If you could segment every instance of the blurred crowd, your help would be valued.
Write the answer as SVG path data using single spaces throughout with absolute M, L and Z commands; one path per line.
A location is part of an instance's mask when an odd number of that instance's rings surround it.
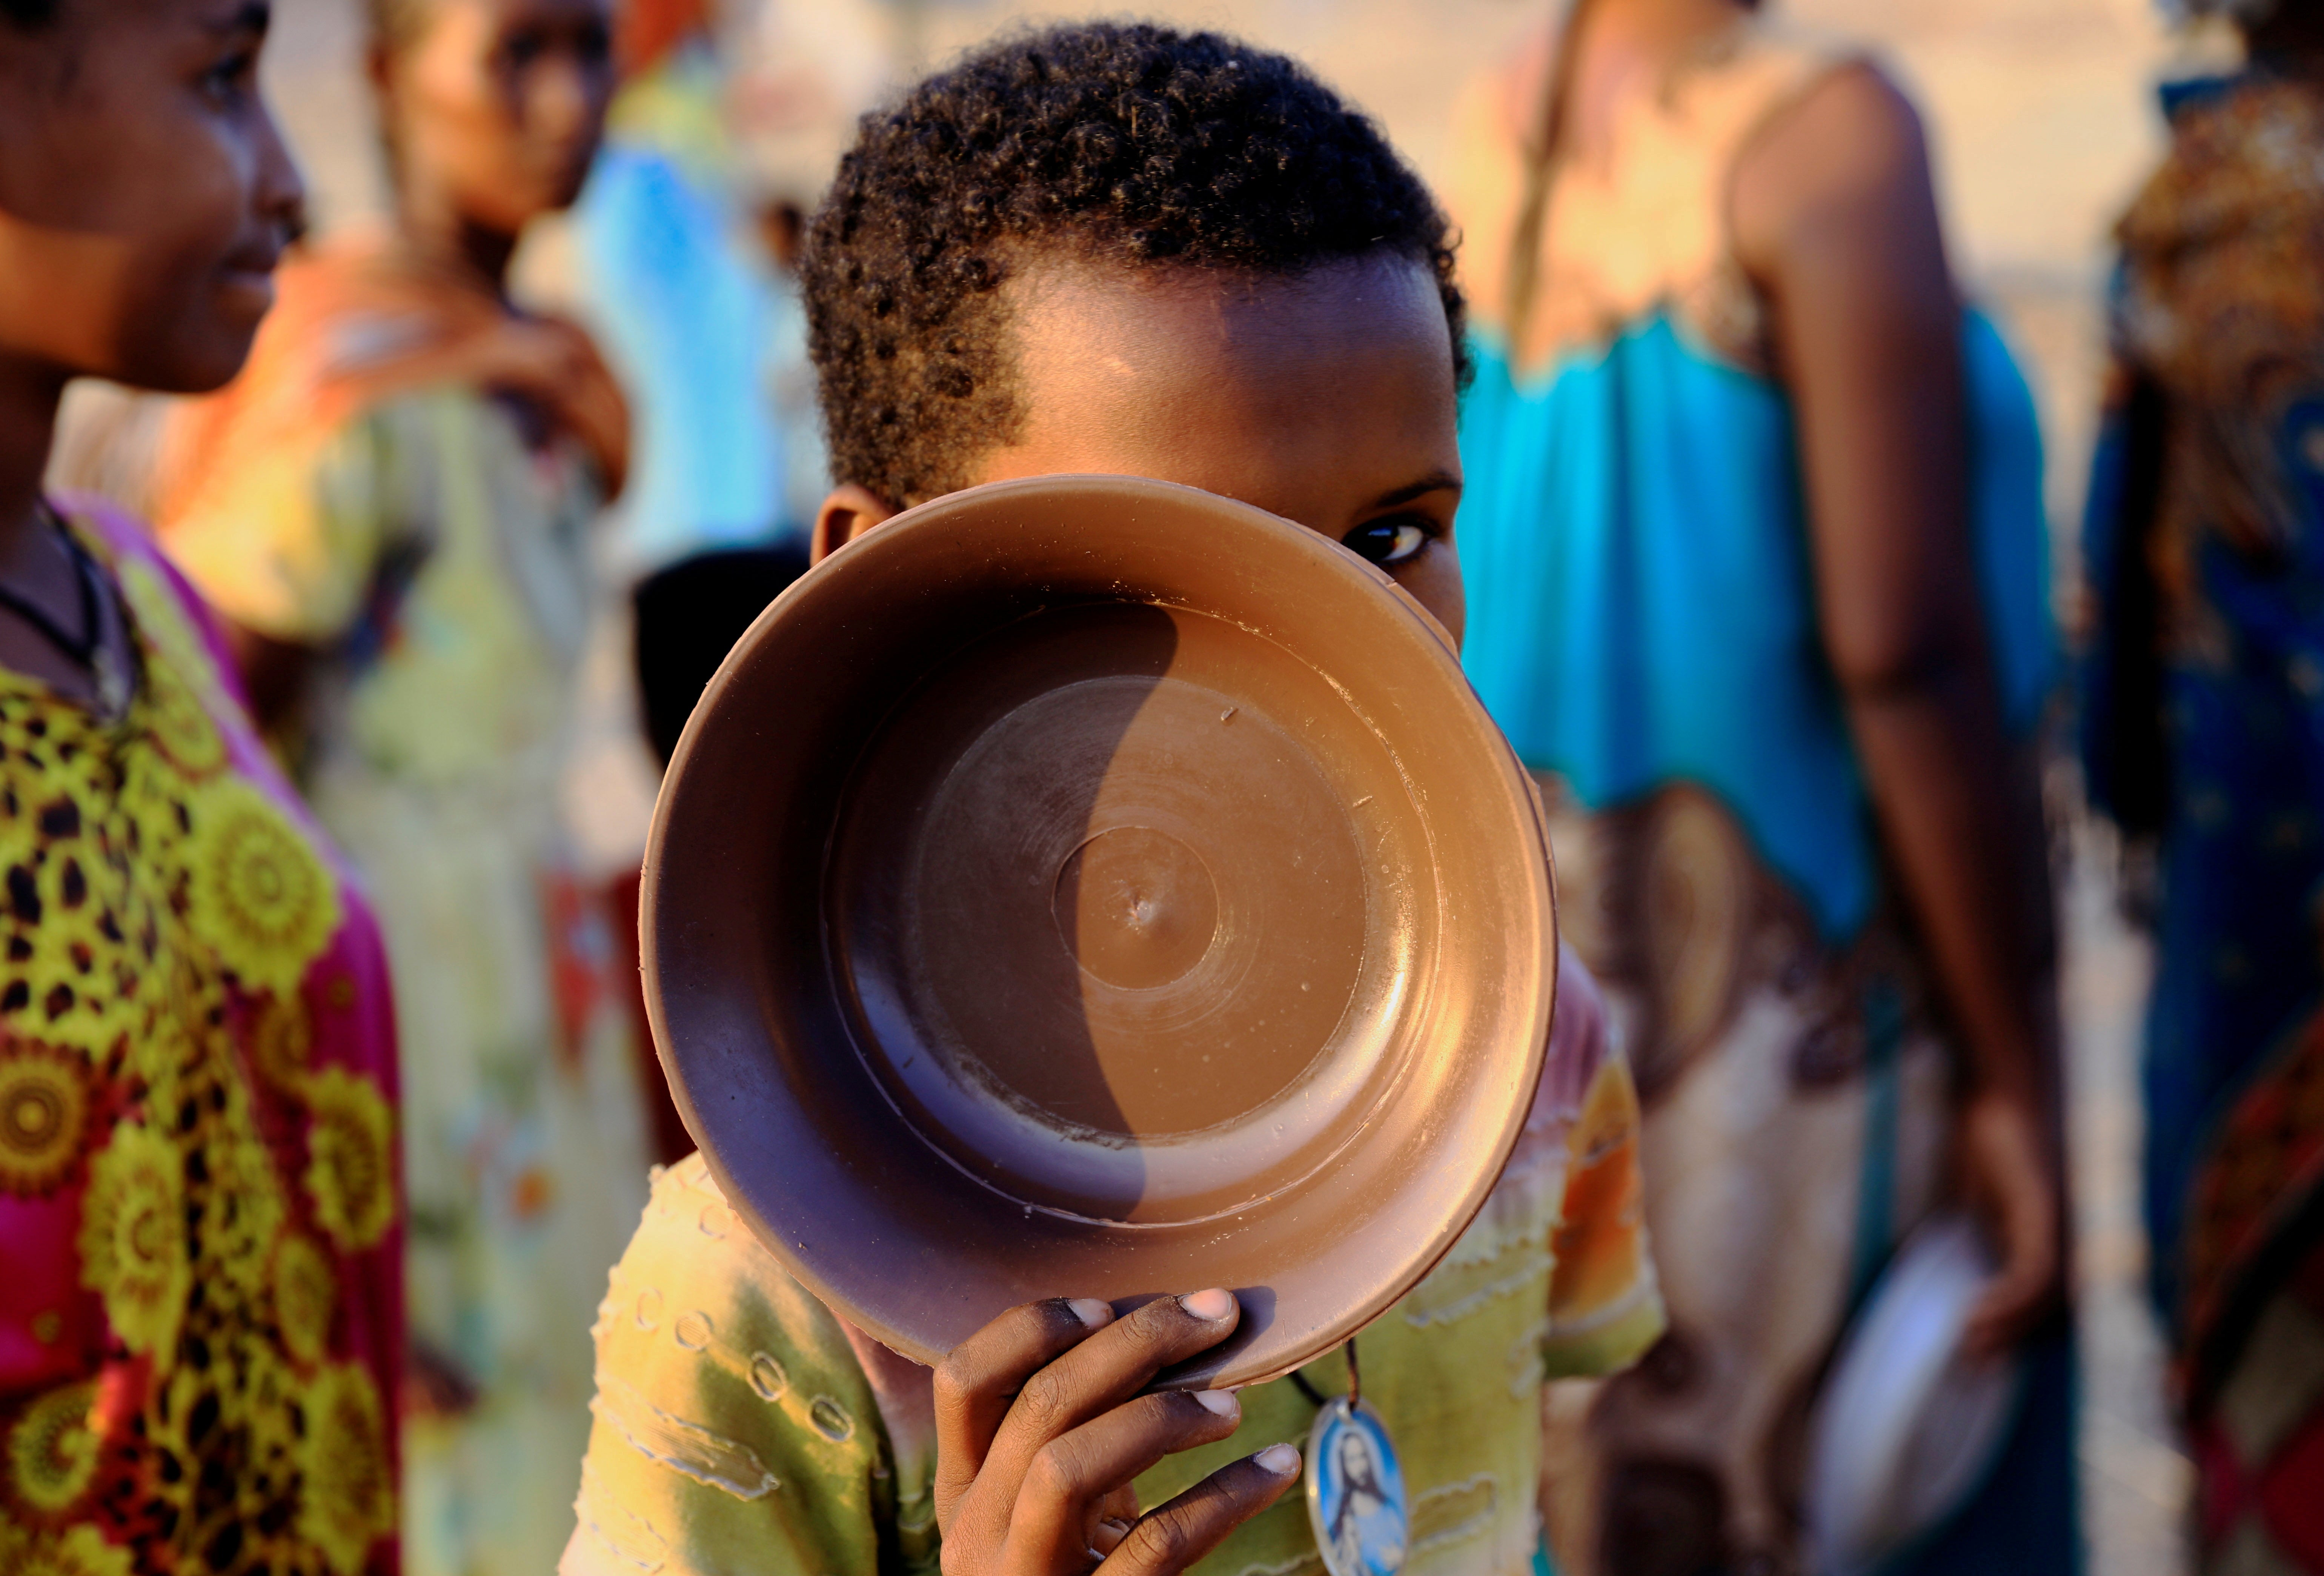
M 667 1410 L 643 1439 L 601 1400 L 600 1302 L 659 1175 L 694 1149 L 655 1062 L 637 964 L 638 873 L 655 786 L 706 682 L 752 619 L 871 510 L 913 504 L 825 445 L 837 322 L 802 282 L 843 226 L 816 209 L 857 122 L 904 89 L 919 9 L 758 0 L 370 0 L 364 56 L 389 200 L 380 216 L 314 232 L 254 78 L 264 8 L 188 0 L 227 150 L 207 164 L 141 86 L 130 0 L 0 0 L 0 1570 L 69 1576 L 208 1570 L 471 1576 L 697 1569 L 589 1500 L 583 1461 L 627 1451 L 748 1501 Z M 1914 105 L 1864 45 L 1792 25 L 1780 0 L 1542 0 L 1529 42 L 1465 91 L 1447 134 L 1438 279 L 1463 333 L 1458 529 L 1397 515 L 1353 547 L 1387 568 L 1456 540 L 1467 671 L 1542 792 L 1567 939 L 1600 988 L 1628 1090 L 1651 1270 L 1600 1310 L 1651 1338 L 1622 1372 L 1541 1389 L 1536 1568 L 1609 1576 L 2073 1570 L 2084 1558 L 2052 860 L 2061 761 L 2121 837 L 2120 899 L 2157 942 L 2144 1056 L 2144 1214 L 2203 1571 L 2324 1571 L 2324 3 L 2190 0 L 2181 23 L 2226 32 L 2237 60 L 2163 88 L 2169 148 L 2116 229 L 2107 382 L 2074 586 L 2053 586 L 2041 429 L 2005 322 L 1962 297 Z M 2008 1374 L 2010 1407 L 1960 1493 L 1928 1514 L 1814 1504 L 1819 1402 L 1885 1271 L 1932 1231 L 1969 1221 L 1986 1259 L 1962 1364 Z M 524 240 L 558 215 L 568 248 L 553 308 L 518 283 Z M 251 235 L 215 244 L 204 181 L 244 193 Z M 235 313 L 283 252 L 246 360 Z M 883 1570 L 936 1557 L 908 1538 L 862 1552 Z M 1410 1568 L 1485 1571 L 1454 1540 Z M 185 278 L 208 245 L 226 285 Z

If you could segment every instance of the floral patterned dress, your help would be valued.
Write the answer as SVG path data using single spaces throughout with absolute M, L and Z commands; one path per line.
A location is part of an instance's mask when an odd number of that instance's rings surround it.
M 2082 695 L 2085 757 L 2094 800 L 2128 833 L 2155 843 L 2157 972 L 2146 1023 L 2144 1167 L 2153 1287 L 2173 1347 L 2176 1389 L 2197 1470 L 2197 1569 L 2262 1575 L 2324 1570 L 2324 91 L 2260 67 L 2236 78 L 2171 87 L 2172 150 L 2121 222 L 2109 407 L 2090 493 L 2085 557 L 2097 615 Z
M 74 526 L 121 588 L 142 670 L 134 698 L 117 722 L 103 719 L 29 678 L 0 670 L 0 1568 L 15 1576 L 124 1576 L 195 1570 L 343 1576 L 396 1569 L 394 1393 L 401 1335 L 393 1031 L 382 948 L 367 908 L 256 740 L 200 604 L 131 526 L 86 510 Z
M 540 396 L 517 397 L 527 325 L 497 299 L 428 266 L 391 236 L 356 235 L 293 257 L 278 274 L 278 300 L 235 383 L 177 412 L 166 446 L 159 539 L 214 609 L 244 631 L 309 652 L 312 664 L 282 744 L 316 818 L 362 873 L 385 936 L 401 1041 L 401 1133 L 408 1205 L 404 1279 L 418 1398 L 403 1429 L 402 1557 L 410 1576 L 526 1576 L 550 1569 L 567 1534 L 590 1422 L 589 1311 L 646 1202 L 645 1129 L 637 1056 L 604 917 L 582 879 L 567 814 L 584 647 L 592 615 L 591 532 L 620 457 L 596 449 Z

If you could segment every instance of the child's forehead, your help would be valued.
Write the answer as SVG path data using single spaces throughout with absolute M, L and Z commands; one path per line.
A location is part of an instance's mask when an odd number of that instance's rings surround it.
M 1451 367 L 1450 330 L 1433 272 L 1418 261 L 1384 252 L 1291 273 L 1129 264 L 1069 256 L 1028 259 L 1013 272 L 1008 290 L 1008 317 L 1021 367 L 1038 382 L 1044 373 L 1090 372 L 1158 382 L 1171 376 L 1296 375 L 1304 369 L 1324 371 L 1354 357 L 1440 353 Z
M 1369 500 L 1428 477 L 1458 474 L 1456 381 L 1449 324 L 1433 271 L 1387 253 L 1286 276 L 1074 263 L 1012 275 L 1009 312 L 1018 416 L 1013 439 L 987 454 L 973 480 L 1083 471 L 1150 476 L 1233 496 L 1337 534 L 1348 529 Z
M 1303 303 L 1311 310 L 1360 312 L 1386 301 L 1422 294 L 1433 302 L 1439 299 L 1429 263 L 1387 249 L 1318 263 L 1296 270 L 1271 270 L 1130 260 L 1081 248 L 1017 248 L 1010 258 L 1008 293 L 1019 310 L 1056 310 L 1067 306 L 1125 312 L 1143 307 L 1202 302 L 1224 310 L 1275 309 L 1287 303 Z

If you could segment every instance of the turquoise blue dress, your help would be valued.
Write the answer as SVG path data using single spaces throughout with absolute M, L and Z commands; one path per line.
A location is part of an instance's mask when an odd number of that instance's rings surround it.
M 1870 798 L 1820 636 L 1792 406 L 1780 386 L 1692 342 L 1685 327 L 1659 313 L 1531 378 L 1517 379 L 1499 347 L 1480 341 L 1461 431 L 1467 492 L 1458 527 L 1470 614 L 1464 659 L 1478 692 L 1528 766 L 1559 782 L 1582 816 L 1617 810 L 1680 782 L 1707 792 L 1729 812 L 1758 863 L 1794 897 L 1826 947 L 1844 953 L 1888 902 Z M 2030 393 L 1993 324 L 1971 312 L 1962 339 L 1973 419 L 1972 526 L 1995 670 L 2009 725 L 2023 735 L 2035 727 L 2055 675 L 2040 438 Z M 2079 1566 L 2070 1341 L 2061 1337 L 2036 1352 L 2019 1425 L 1987 1489 L 1950 1528 L 1896 1570 L 2070 1571 Z M 1848 1273 L 1853 1297 L 1895 1242 L 1890 1220 L 1872 1218 L 1859 1232 Z M 1884 1189 L 1887 1156 L 1865 1155 L 1866 1188 Z M 1684 1251 L 1683 1239 L 1654 1221 L 1658 1255 Z M 1627 970 L 1605 971 L 1617 991 Z
M 1667 315 L 1656 314 L 1521 382 L 1496 346 L 1476 343 L 1477 378 L 1463 407 L 1462 438 L 1467 492 L 1458 523 L 1470 615 L 1463 659 L 1482 699 L 1527 763 L 1559 774 L 1589 807 L 1618 804 L 1675 777 L 1706 787 L 1738 815 L 1761 856 L 1797 890 L 1827 939 L 1853 935 L 1871 917 L 1880 882 L 1869 802 L 1819 634 L 1791 401 L 1778 385 L 1698 346 Z M 2040 439 L 2031 395 L 1993 324 L 1971 312 L 1962 342 L 1974 418 L 1973 526 L 1994 660 L 2009 724 L 2021 734 L 2033 727 L 2055 676 Z
M 631 400 L 634 440 L 630 482 L 610 521 L 615 557 L 625 570 L 643 573 L 695 554 L 761 543 L 804 523 L 786 517 L 785 452 L 770 373 L 781 317 L 775 283 L 754 254 L 744 212 L 731 195 L 720 115 L 723 79 L 707 45 L 694 41 L 625 87 L 574 221 L 584 307 Z

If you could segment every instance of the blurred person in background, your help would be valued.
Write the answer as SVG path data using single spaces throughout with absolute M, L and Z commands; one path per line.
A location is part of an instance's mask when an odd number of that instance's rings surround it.
M 769 546 L 741 547 L 694 554 L 653 573 L 636 584 L 632 599 L 631 655 L 636 681 L 636 714 L 655 770 L 666 770 L 697 700 L 738 640 L 769 604 L 809 567 L 806 542 L 789 538 Z M 646 1051 L 644 1073 L 652 1145 L 659 1164 L 676 1165 L 696 1148 L 678 1114 L 659 1061 L 652 1056 L 637 919 L 641 890 L 641 867 L 624 873 L 613 884 L 617 910 L 625 923 L 615 924 L 615 951 L 635 1031 Z
M 1463 418 L 1467 664 L 1481 695 L 1544 786 L 1561 880 L 1561 920 L 1616 1005 L 1646 1102 L 1646 1208 L 1673 1329 L 1636 1371 L 1554 1404 L 1550 1520 L 1562 1565 L 1616 1576 L 1798 1570 L 1804 1447 L 1822 1375 L 1854 1307 L 1904 1236 L 1941 1207 L 1974 1209 L 1998 1261 L 1969 1335 L 1974 1350 L 2027 1350 L 2025 1403 L 1983 1492 L 1897 1570 L 2070 1571 L 2078 1562 L 2047 865 L 2033 736 L 2051 676 L 2039 443 L 2030 397 L 1993 327 L 1963 307 L 1945 255 L 1919 119 L 1859 48 L 1793 32 L 1739 0 L 1577 0 L 1556 31 L 1463 101 L 1452 193 L 1478 326 L 1479 375 Z
M 592 591 L 589 534 L 628 466 L 624 400 L 585 334 L 508 299 L 509 260 L 530 223 L 574 201 L 596 149 L 613 79 L 609 0 L 374 0 L 369 51 L 396 198 L 392 228 L 330 243 L 291 263 L 247 373 L 220 396 L 180 412 L 163 452 L 164 544 L 228 621 L 257 706 L 318 814 L 364 870 L 385 926 L 404 1052 L 411 1375 L 408 1388 L 405 1561 L 420 1576 L 550 1570 L 568 1530 L 591 1389 L 590 1311 L 645 1199 L 644 1134 L 635 1063 L 604 912 L 573 874 L 558 797 Z
M 785 530 L 804 539 L 806 520 L 786 518 L 781 438 L 770 377 L 779 315 L 771 265 L 739 191 L 741 174 L 728 125 L 728 80 L 710 0 L 628 0 L 620 9 L 617 56 L 622 79 L 608 118 L 606 143 L 575 217 L 583 302 L 632 401 L 635 425 L 631 482 L 609 521 L 623 570 L 646 573 L 693 553 L 760 542 Z
M 269 275 L 302 220 L 303 189 L 257 87 L 269 8 L 245 0 L 0 0 L 0 862 L 6 892 L 0 981 L 0 1569 L 14 1576 L 162 1576 L 222 1570 L 394 1576 L 396 1557 L 396 1389 L 402 1350 L 393 1020 L 378 930 L 347 869 L 318 833 L 253 729 L 226 648 L 199 601 L 136 526 L 103 506 L 42 493 L 61 393 L 75 376 L 177 393 L 213 391 L 239 369 L 273 293 Z
M 2085 560 L 2096 606 L 2082 711 L 2090 795 L 2138 850 L 2152 848 L 2159 964 L 2146 1026 L 2145 1201 L 2154 1291 L 2173 1347 L 2175 1387 L 2198 1471 L 2197 1544 L 2204 1571 L 2324 1571 L 2324 3 L 2199 6 L 2233 15 L 2250 46 L 2241 74 L 2167 88 L 2172 150 L 2121 222 L 2107 420 L 2090 495 Z
M 601 739 L 579 765 L 602 864 L 619 866 L 610 883 L 619 972 L 641 1044 L 650 1040 L 635 950 L 635 917 L 650 799 L 592 790 L 616 749 L 643 768 L 644 762 L 631 720 L 669 709 L 671 673 L 697 668 L 715 629 L 731 643 L 765 602 L 742 614 L 734 594 L 781 585 L 805 567 L 805 514 L 788 506 L 786 431 L 774 380 L 781 350 L 804 360 L 804 328 L 742 192 L 744 173 L 730 128 L 732 74 L 721 47 L 720 17 L 709 0 L 628 0 L 619 10 L 614 51 L 621 80 L 608 115 L 606 138 L 575 217 L 580 309 L 596 331 L 629 397 L 633 420 L 630 483 L 606 521 L 601 571 L 608 585 L 595 639 L 626 646 L 635 660 L 621 674 L 619 739 Z M 655 1158 L 671 1164 L 693 1151 L 656 1063 L 643 1070 Z M 725 651 L 721 644 L 691 682 L 678 724 Z M 820 475 L 806 508 L 821 502 Z

